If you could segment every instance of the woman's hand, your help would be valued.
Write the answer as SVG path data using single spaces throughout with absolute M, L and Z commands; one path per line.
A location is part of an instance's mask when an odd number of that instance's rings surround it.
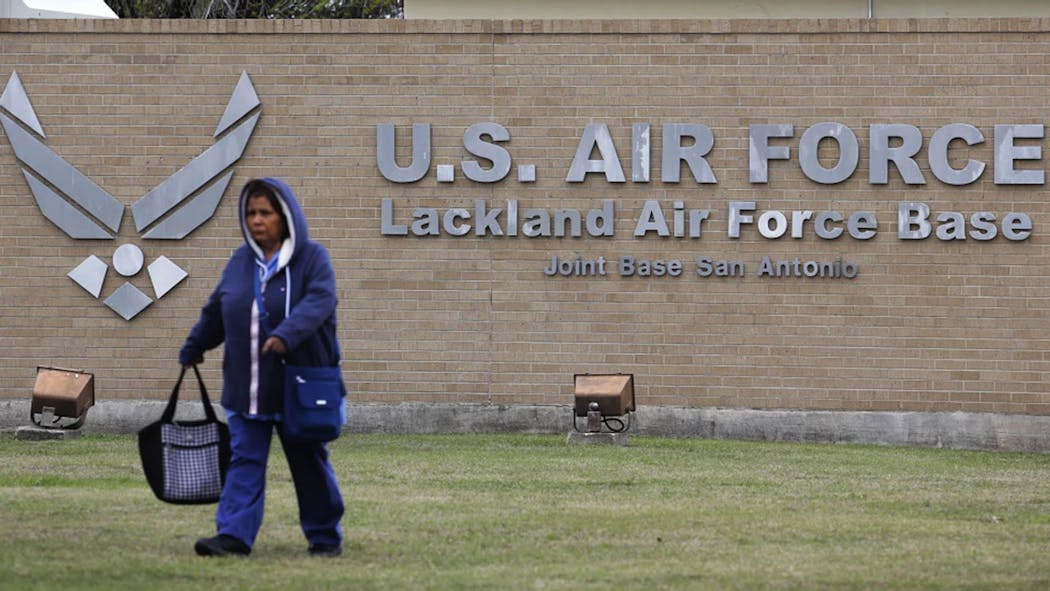
M 264 354 L 272 352 L 282 355 L 287 352 L 287 347 L 283 340 L 275 336 L 271 336 L 263 343 L 262 352 Z

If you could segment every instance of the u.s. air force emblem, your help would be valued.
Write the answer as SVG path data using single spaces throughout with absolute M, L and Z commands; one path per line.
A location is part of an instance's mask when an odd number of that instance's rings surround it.
M 48 147 L 44 142 L 45 134 L 18 75 L 13 71 L 0 98 L 0 122 L 18 160 L 29 188 L 42 214 L 69 237 L 75 239 L 116 239 L 124 212 L 124 205 Z M 261 114 L 261 104 L 246 72 L 243 71 L 214 133 L 215 143 L 130 206 L 136 229 L 144 240 L 181 240 L 213 216 L 233 174 L 232 165 L 241 158 Z M 130 320 L 185 279 L 188 273 L 162 254 L 146 266 L 153 293 L 152 297 L 126 280 L 103 300 L 104 304 L 126 320 Z M 92 253 L 67 274 L 74 282 L 96 298 L 100 298 L 110 265 Z M 116 273 L 129 279 L 141 272 L 145 262 L 143 251 L 137 244 L 126 243 L 112 250 L 111 261 Z

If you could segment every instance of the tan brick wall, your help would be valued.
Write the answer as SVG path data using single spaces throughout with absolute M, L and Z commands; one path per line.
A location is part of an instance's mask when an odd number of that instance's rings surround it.
M 1050 118 L 1050 19 L 841 20 L 771 21 L 332 21 L 0 21 L 0 79 L 17 70 L 54 150 L 128 206 L 213 143 L 212 133 L 240 73 L 247 70 L 262 102 L 262 119 L 232 179 L 236 187 L 254 175 L 285 176 L 298 191 L 316 237 L 331 249 L 341 294 L 340 329 L 352 402 L 466 402 L 568 404 L 575 372 L 633 372 L 640 404 L 756 408 L 955 411 L 1048 414 L 1049 207 L 1046 186 L 995 186 L 991 137 L 995 124 L 1045 124 Z M 163 398 L 176 372 L 176 352 L 238 239 L 232 187 L 212 220 L 181 242 L 141 241 L 128 214 L 116 241 L 73 241 L 40 215 L 7 140 L 0 142 L 0 398 L 29 397 L 37 364 L 84 368 L 96 373 L 99 399 Z M 614 198 L 617 222 L 613 238 L 381 237 L 380 200 L 394 198 L 402 223 L 413 207 L 468 207 L 478 198 L 495 208 L 514 198 L 522 207 L 590 209 Z M 925 139 L 946 123 L 972 123 L 987 141 L 960 153 L 989 164 L 981 180 L 966 187 L 945 186 L 923 169 L 928 184 L 908 187 L 894 174 L 886 186 L 868 184 L 868 126 L 874 123 L 915 124 Z M 115 247 L 137 243 L 150 261 L 164 254 L 189 272 L 189 279 L 128 323 L 65 277 L 88 254 L 110 262 Z M 753 199 L 761 210 L 873 210 L 880 228 L 873 240 L 764 239 L 752 227 L 737 241 L 726 237 L 726 203 Z M 896 235 L 898 201 L 924 201 L 935 211 L 1027 212 L 1036 226 L 1027 241 L 901 241 Z M 806 179 L 798 167 L 797 142 L 806 127 L 826 120 L 848 125 L 860 138 L 861 164 L 849 181 L 827 187 Z M 410 186 L 385 181 L 376 165 L 376 124 L 396 123 L 402 164 L 411 123 L 432 123 L 434 164 L 456 164 L 456 183 L 438 183 L 435 171 Z M 536 164 L 537 182 L 474 183 L 461 176 L 462 134 L 468 125 L 487 120 L 507 127 L 514 164 Z M 713 129 L 716 144 L 708 157 L 719 183 L 660 182 L 659 129 L 670 123 L 700 123 Z M 541 272 L 551 256 L 681 258 L 687 271 L 678 278 L 550 278 Z M 608 124 L 629 182 L 613 185 L 594 173 L 578 185 L 564 180 L 582 131 L 588 123 Z M 702 239 L 631 236 L 645 199 L 712 210 Z M 748 125 L 785 122 L 795 126 L 791 161 L 771 161 L 769 184 L 748 183 Z M 765 254 L 777 259 L 845 259 L 860 265 L 857 279 L 756 278 L 757 261 Z M 652 182 L 630 183 L 631 124 L 653 124 Z M 692 262 L 700 255 L 747 262 L 747 276 L 701 279 Z M 206 374 L 218 390 L 219 352 L 209 355 Z M 123 281 L 111 268 L 103 298 Z M 1044 169 L 1048 154 L 1019 167 Z M 144 272 L 130 280 L 151 294 Z

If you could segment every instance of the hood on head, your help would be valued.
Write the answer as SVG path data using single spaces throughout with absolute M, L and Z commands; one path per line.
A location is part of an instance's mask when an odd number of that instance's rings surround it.
M 264 184 L 274 192 L 282 209 L 288 227 L 289 237 L 282 246 L 279 255 L 279 268 L 286 266 L 294 256 L 297 250 L 297 245 L 305 243 L 308 239 L 308 228 L 305 217 L 292 189 L 281 179 L 274 177 L 266 177 L 250 180 L 245 184 L 240 193 L 238 214 L 243 235 L 246 243 L 253 251 L 259 260 L 264 259 L 264 253 L 252 236 L 247 224 L 245 213 L 249 190 L 257 184 Z

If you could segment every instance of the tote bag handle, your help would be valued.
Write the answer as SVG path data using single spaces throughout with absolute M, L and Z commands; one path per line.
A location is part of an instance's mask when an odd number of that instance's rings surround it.
M 161 418 L 161 422 L 166 423 L 172 423 L 174 419 L 181 385 L 186 372 L 187 366 L 183 366 L 178 379 L 174 386 L 166 408 Z M 211 422 L 217 422 L 217 418 L 213 409 L 204 383 L 196 363 L 192 367 L 198 383 L 200 396 L 204 409 L 207 420 Z

